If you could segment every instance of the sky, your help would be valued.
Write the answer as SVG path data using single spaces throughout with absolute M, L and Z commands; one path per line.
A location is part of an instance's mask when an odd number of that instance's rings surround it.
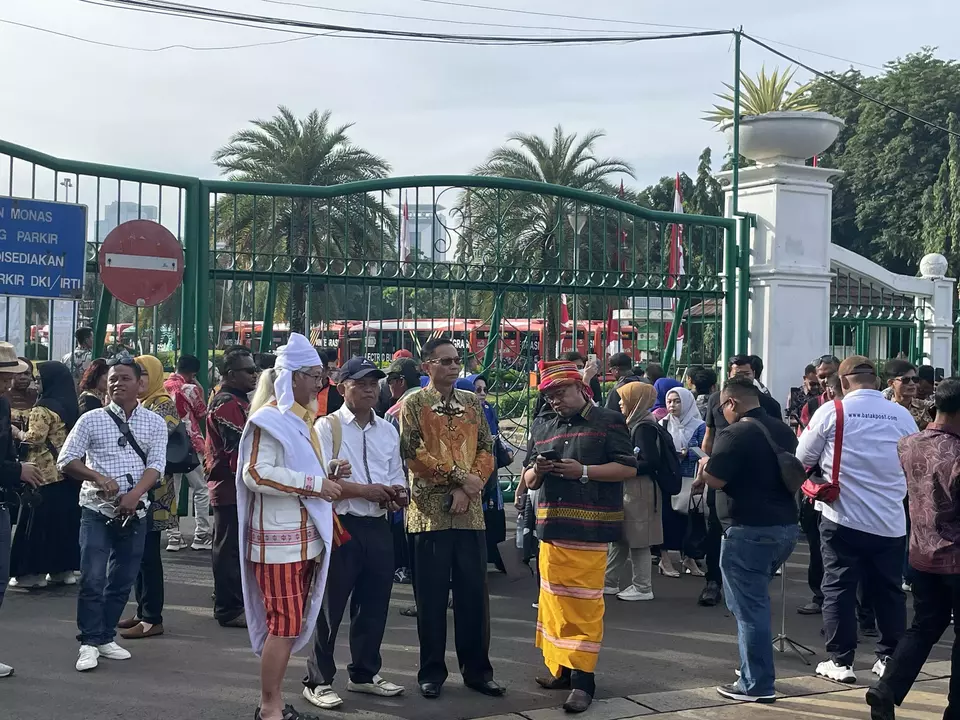
M 388 159 L 394 175 L 469 173 L 513 131 L 547 134 L 559 122 L 569 133 L 601 128 L 608 134 L 598 145 L 599 154 L 624 157 L 634 166 L 638 187 L 681 170 L 693 174 L 700 151 L 709 144 L 718 158 L 727 149 L 723 137 L 700 117 L 733 73 L 733 46 L 729 36 L 597 46 L 553 47 L 483 47 L 321 37 L 237 50 L 144 52 L 101 47 L 7 23 L 29 24 L 98 41 L 150 48 L 179 43 L 207 47 L 287 40 L 291 35 L 128 11 L 74 0 L 2 0 L 0 8 L 0 50 L 6 92 L 0 94 L 0 138 L 56 156 L 206 177 L 218 176 L 211 154 L 253 118 L 269 118 L 282 103 L 302 117 L 313 109 L 330 109 L 336 123 L 352 123 L 351 140 Z M 952 0 L 813 0 L 783 4 L 760 0 L 687 0 L 683 4 L 638 0 L 469 0 L 472 4 L 613 19 L 618 23 L 544 17 L 465 7 L 418 0 L 190 0 L 195 5 L 338 24 L 446 32 L 571 35 L 571 30 L 679 31 L 627 23 L 671 24 L 709 29 L 743 26 L 745 32 L 807 49 L 779 48 L 822 70 L 844 70 L 852 63 L 812 53 L 821 52 L 855 61 L 865 71 L 925 46 L 937 46 L 941 57 L 960 58 L 960 4 Z M 357 12 L 401 14 L 443 20 L 564 28 L 554 31 L 442 23 L 362 15 Z M 742 67 L 749 73 L 787 63 L 745 42 Z M 25 176 L 18 170 L 16 194 L 22 195 Z M 8 183 L 0 168 L 0 193 Z

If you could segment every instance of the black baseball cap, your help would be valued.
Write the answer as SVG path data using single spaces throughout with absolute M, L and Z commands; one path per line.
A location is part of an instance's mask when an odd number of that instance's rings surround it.
M 353 357 L 341 366 L 335 380 L 339 383 L 351 379 L 355 380 L 372 375 L 378 379 L 386 377 L 386 375 L 373 363 L 368 359 L 364 357 Z

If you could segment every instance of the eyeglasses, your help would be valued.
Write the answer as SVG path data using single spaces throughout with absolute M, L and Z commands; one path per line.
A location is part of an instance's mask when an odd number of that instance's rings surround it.
M 913 384 L 919 384 L 920 380 L 919 376 L 910 376 L 906 377 L 900 377 L 894 378 L 902 383 Z
M 118 446 L 122 448 L 126 447 L 128 443 L 127 436 L 130 432 L 129 426 L 126 422 L 122 422 L 117 426 L 121 433 L 121 436 L 118 440 Z
M 831 354 L 827 354 L 815 359 L 811 364 L 818 366 L 822 364 L 832 364 L 839 365 L 840 361 L 837 357 Z
M 136 365 L 134 358 L 129 355 L 124 353 L 115 356 L 109 359 L 106 363 L 108 367 L 113 367 L 117 365 L 132 366 Z
M 448 358 L 450 357 L 427 360 L 426 363 L 440 365 L 444 367 L 461 366 L 463 362 L 463 358 L 459 357 Z
M 300 371 L 298 370 L 296 373 L 312 379 L 316 382 L 318 382 L 322 380 L 324 376 L 322 372 L 320 373 L 316 373 Z

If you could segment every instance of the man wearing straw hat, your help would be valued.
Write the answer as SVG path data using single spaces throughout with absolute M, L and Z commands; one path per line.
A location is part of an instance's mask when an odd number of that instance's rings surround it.
M 323 374 L 323 363 L 305 336 L 292 332 L 287 344 L 278 349 L 275 367 L 262 373 L 250 407 L 251 412 L 240 442 L 236 488 L 244 606 L 250 638 L 255 653 L 261 657 L 261 699 L 255 720 L 314 720 L 282 702 L 281 686 L 291 653 L 303 647 L 312 636 L 322 602 L 330 556 L 334 546 L 334 517 L 331 502 L 340 496 L 341 488 L 333 478 L 349 476 L 351 467 L 344 461 L 325 462 L 313 423 L 316 412 L 316 398 Z
M 602 640 L 604 607 L 603 592 L 608 543 L 620 540 L 624 516 L 622 481 L 635 476 L 637 461 L 623 417 L 618 412 L 595 406 L 588 398 L 579 371 L 572 361 L 540 362 L 540 391 L 548 403 L 532 425 L 530 450 L 523 480 L 529 489 L 542 488 L 537 513 L 537 530 L 541 541 L 539 560 L 541 593 L 539 602 L 536 643 L 552 676 L 536 680 L 545 689 L 571 691 L 563 707 L 572 714 L 586 711 L 595 695 L 594 673 Z
M 11 544 L 11 530 L 10 507 L 17 501 L 16 492 L 21 490 L 26 486 L 36 489 L 42 481 L 41 474 L 35 465 L 28 463 L 20 463 L 14 444 L 11 426 L 11 409 L 5 395 L 10 389 L 14 377 L 28 370 L 30 365 L 18 359 L 14 346 L 6 342 L 0 342 L 0 604 L 1 606 L 9 578 L 9 563 Z M 0 679 L 13 675 L 14 668 L 0 662 Z

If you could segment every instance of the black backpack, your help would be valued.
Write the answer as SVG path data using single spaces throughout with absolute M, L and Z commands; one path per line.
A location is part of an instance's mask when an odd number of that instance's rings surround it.
M 682 489 L 682 471 L 679 457 L 672 437 L 662 422 L 656 422 L 655 426 L 657 431 L 657 446 L 660 457 L 659 467 L 651 473 L 663 495 L 668 497 L 679 494 Z

